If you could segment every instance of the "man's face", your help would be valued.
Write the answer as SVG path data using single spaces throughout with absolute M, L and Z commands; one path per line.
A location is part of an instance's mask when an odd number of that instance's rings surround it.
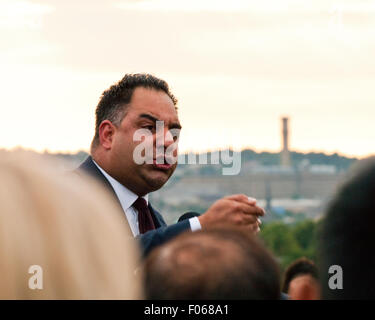
M 169 164 L 163 158 L 165 165 L 156 164 L 156 148 L 157 144 L 156 133 L 156 120 L 164 121 L 164 132 L 161 132 L 164 142 L 164 151 L 174 143 L 173 139 L 169 130 L 181 128 L 175 107 L 171 99 L 165 92 L 139 87 L 134 90 L 130 104 L 127 108 L 125 117 L 114 133 L 110 150 L 110 167 L 112 176 L 129 189 L 139 195 L 143 195 L 161 188 L 167 181 L 173 173 L 178 163 Z M 146 129 L 152 131 L 153 145 L 153 164 L 136 164 L 133 158 L 134 148 L 143 141 L 134 141 L 134 133 L 140 129 Z M 175 158 L 177 155 L 177 148 L 174 153 Z M 160 136 L 158 139 L 158 147 L 160 144 Z
M 315 300 L 320 299 L 320 287 L 318 282 L 311 275 L 305 274 L 303 275 L 298 275 L 290 282 L 289 287 L 288 293 L 291 300 Z

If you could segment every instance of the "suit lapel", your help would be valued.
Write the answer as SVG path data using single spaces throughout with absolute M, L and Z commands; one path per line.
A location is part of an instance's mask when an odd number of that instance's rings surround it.
M 104 187 L 111 191 L 111 193 L 115 199 L 122 212 L 123 210 L 120 201 L 117 196 L 111 184 L 98 168 L 95 164 L 90 155 L 79 167 L 76 172 L 79 173 L 82 171 L 94 178 L 100 182 L 104 185 Z M 149 202 L 148 206 L 152 215 L 156 229 L 162 226 L 166 226 L 166 222 L 158 211 L 154 210 Z M 126 220 L 130 230 L 130 227 L 127 218 Z
M 77 170 L 79 173 L 79 171 L 83 171 L 87 174 L 94 178 L 98 181 L 102 183 L 106 188 L 108 188 L 116 198 L 119 201 L 113 188 L 109 181 L 106 178 L 101 172 L 95 164 L 92 159 L 90 155 L 79 167 Z
M 166 223 L 160 213 L 153 209 L 153 208 L 149 202 L 148 206 L 153 218 L 154 222 L 156 228 L 158 228 L 162 226 L 166 226 Z
M 105 176 L 104 176 L 95 164 L 92 159 L 90 155 L 75 171 L 79 174 L 81 170 L 98 181 L 108 190 L 110 190 L 111 193 L 117 204 L 122 212 L 123 212 L 123 210 L 120 201 L 117 196 L 112 186 Z M 127 223 L 130 233 L 132 233 L 129 223 L 125 215 L 125 219 Z

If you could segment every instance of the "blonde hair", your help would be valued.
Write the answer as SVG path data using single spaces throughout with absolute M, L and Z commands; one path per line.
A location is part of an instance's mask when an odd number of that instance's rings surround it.
M 4 153 L 0 159 L 0 299 L 139 299 L 143 296 L 140 277 L 135 276 L 135 271 L 138 261 L 138 249 L 128 227 L 125 217 L 104 189 L 94 181 L 70 174 L 62 174 L 57 172 L 55 164 L 39 157 L 21 153 L 11 154 Z M 41 266 L 43 273 L 43 289 L 30 289 L 29 282 L 33 274 L 28 271 L 32 265 Z

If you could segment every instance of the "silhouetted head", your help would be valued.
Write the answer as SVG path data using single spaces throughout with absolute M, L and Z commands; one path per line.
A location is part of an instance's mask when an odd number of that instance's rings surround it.
M 280 299 L 280 292 L 279 269 L 271 255 L 254 236 L 241 230 L 233 229 L 213 229 L 195 232 L 186 232 L 150 253 L 145 263 L 145 277 L 146 295 L 148 299 Z
M 328 299 L 375 299 L 375 254 L 374 228 L 375 222 L 375 157 L 357 162 L 352 168 L 346 181 L 342 184 L 327 210 L 324 220 L 319 251 L 321 255 L 321 263 L 320 267 L 323 298 Z M 336 288 L 342 284 L 342 289 Z M 328 272 L 332 266 L 331 274 Z
M 122 212 L 112 200 L 111 194 L 92 178 L 84 176 L 62 174 L 59 169 L 61 163 L 26 153 L 3 153 L 0 158 L 0 255 L 0 299 L 139 299 L 143 297 L 141 280 L 133 275 L 139 259 L 139 248 L 127 225 Z M 30 279 L 33 286 L 38 284 L 38 289 L 30 287 Z M 33 273 L 36 278 L 32 279 Z

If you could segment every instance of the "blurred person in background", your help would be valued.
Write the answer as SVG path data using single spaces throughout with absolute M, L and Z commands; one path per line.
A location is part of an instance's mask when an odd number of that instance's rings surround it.
M 176 169 L 177 162 L 171 163 L 167 160 L 177 156 L 177 148 L 169 154 L 167 149 L 178 145 L 178 135 L 171 134 L 181 129 L 177 111 L 177 100 L 171 92 L 166 82 L 150 74 L 126 74 L 120 81 L 104 91 L 96 108 L 96 116 L 95 133 L 91 146 L 91 155 L 80 166 L 76 173 L 85 172 L 99 181 L 113 194 L 115 201 L 122 209 L 129 228 L 134 236 L 140 240 L 144 255 L 148 254 L 152 249 L 186 230 L 194 231 L 217 225 L 241 225 L 247 227 L 249 231 L 255 233 L 259 231 L 260 221 L 258 217 L 264 215 L 264 210 L 256 205 L 255 199 L 250 199 L 244 195 L 234 195 L 218 200 L 204 213 L 198 217 L 193 217 L 168 226 L 160 213 L 152 207 L 148 200 L 148 194 L 161 188 L 168 180 Z M 142 141 L 135 141 L 134 136 L 140 130 L 148 130 L 151 135 L 152 163 L 137 164 L 134 160 L 135 151 Z M 156 129 L 157 121 L 163 121 L 163 131 L 159 133 Z
M 314 262 L 304 257 L 296 260 L 291 264 L 287 268 L 285 272 L 283 285 L 282 287 L 282 291 L 287 294 L 291 300 L 316 300 L 320 298 L 320 286 L 318 278 L 318 270 Z
M 144 264 L 145 288 L 146 298 L 159 300 L 170 299 L 188 300 L 215 299 L 252 299 L 257 300 L 280 299 L 280 278 L 279 269 L 274 259 L 256 237 L 242 228 L 216 228 L 218 229 L 203 230 L 192 233 L 187 232 L 157 248 L 147 257 Z
M 351 169 L 346 180 L 339 188 L 334 198 L 329 205 L 324 219 L 319 250 L 320 254 L 320 273 L 323 299 L 375 299 L 375 255 L 374 229 L 375 223 L 375 156 L 367 159 L 358 161 Z
M 0 160 L 0 242 L 0 299 L 139 299 L 143 297 L 141 282 L 134 274 L 139 257 L 137 244 L 126 228 L 122 214 L 114 204 L 105 190 L 90 178 L 81 179 L 57 173 L 56 165 L 38 156 L 21 153 L 3 154 Z

